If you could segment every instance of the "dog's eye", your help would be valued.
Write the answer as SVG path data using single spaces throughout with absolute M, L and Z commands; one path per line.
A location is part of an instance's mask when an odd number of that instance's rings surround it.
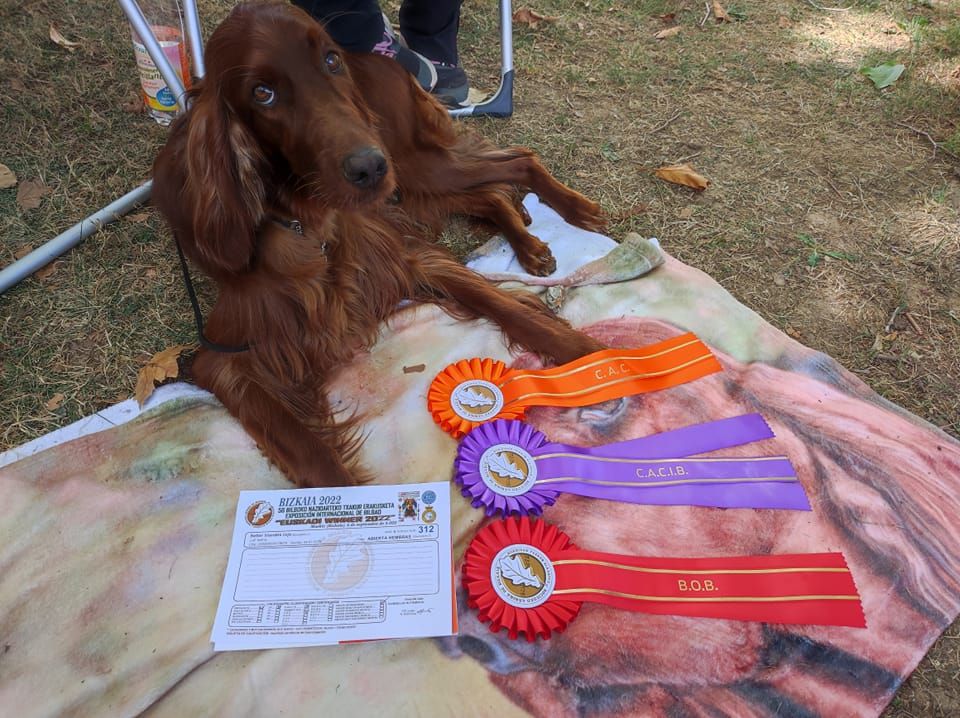
M 343 65 L 342 60 L 339 54 L 335 52 L 328 52 L 324 59 L 327 67 L 330 72 L 335 73 L 339 72 L 342 68 Z
M 268 86 L 260 84 L 260 85 L 255 86 L 252 93 L 253 99 L 256 103 L 265 106 L 270 106 L 274 104 L 276 100 L 276 92 Z

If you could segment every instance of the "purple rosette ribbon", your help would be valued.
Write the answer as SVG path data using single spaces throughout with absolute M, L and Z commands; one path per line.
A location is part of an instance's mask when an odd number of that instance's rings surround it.
M 484 508 L 488 515 L 539 514 L 562 493 L 638 504 L 706 506 L 711 507 L 810 510 L 810 504 L 789 460 L 783 456 L 736 457 L 704 457 L 700 454 L 775 437 L 762 415 L 754 413 L 690 426 L 642 438 L 595 447 L 577 447 L 549 442 L 543 433 L 519 420 L 497 420 L 476 427 L 461 442 L 455 462 L 455 480 L 475 508 Z

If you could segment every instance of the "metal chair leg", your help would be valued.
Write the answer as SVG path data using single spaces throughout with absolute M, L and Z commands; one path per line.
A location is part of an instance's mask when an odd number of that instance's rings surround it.
M 79 243 L 84 239 L 138 206 L 149 200 L 153 181 L 149 181 L 92 214 L 22 258 L 0 271 L 0 295 L 4 292 Z M 143 42 L 147 50 L 174 96 L 182 112 L 185 105 L 185 89 L 179 77 L 168 61 L 144 16 L 136 0 L 119 0 L 122 9 Z M 204 73 L 201 35 L 195 0 L 184 0 L 187 33 L 194 62 L 195 74 L 201 77 Z
M 50 262 L 98 230 L 149 199 L 153 181 L 149 181 L 135 189 L 79 222 L 72 227 L 2 270 L 0 274 L 0 294 Z
M 480 103 L 450 110 L 450 115 L 456 117 L 479 116 L 510 117 L 513 112 L 513 82 L 514 78 L 513 57 L 512 22 L 512 5 L 511 0 L 500 0 L 501 63 L 501 79 L 499 88 L 494 95 Z

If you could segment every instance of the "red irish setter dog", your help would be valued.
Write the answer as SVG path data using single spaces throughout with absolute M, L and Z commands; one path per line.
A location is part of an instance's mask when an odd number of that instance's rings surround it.
M 193 108 L 176 122 L 154 166 L 153 200 L 169 221 L 186 254 L 216 282 L 218 295 L 208 321 L 207 336 L 219 344 L 249 346 L 245 352 L 227 353 L 201 349 L 193 366 L 196 383 L 212 391 L 293 481 L 304 486 L 352 484 L 365 478 L 354 457 L 357 444 L 351 423 L 334 419 L 324 391 L 327 375 L 375 342 L 379 325 L 405 299 L 438 303 L 456 317 L 490 319 L 499 325 L 510 342 L 562 363 L 602 347 L 551 314 L 531 295 L 502 292 L 423 237 L 423 225 L 435 225 L 450 213 L 470 214 L 496 223 L 513 245 L 524 267 L 538 274 L 550 273 L 555 265 L 547 247 L 525 230 L 523 216 L 515 203 L 516 186 L 528 186 L 569 221 L 589 229 L 601 225 L 598 206 L 553 179 L 528 149 L 499 150 L 475 135 L 457 130 L 442 108 L 393 59 L 342 52 L 318 23 L 296 8 L 283 4 L 239 5 L 214 32 L 207 46 L 207 75 L 192 93 Z

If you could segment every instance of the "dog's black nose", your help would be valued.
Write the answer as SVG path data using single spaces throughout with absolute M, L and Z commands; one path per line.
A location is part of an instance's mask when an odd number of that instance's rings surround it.
M 348 181 L 362 188 L 368 189 L 377 186 L 387 173 L 387 160 L 377 147 L 366 147 L 347 156 L 343 163 L 343 174 Z

